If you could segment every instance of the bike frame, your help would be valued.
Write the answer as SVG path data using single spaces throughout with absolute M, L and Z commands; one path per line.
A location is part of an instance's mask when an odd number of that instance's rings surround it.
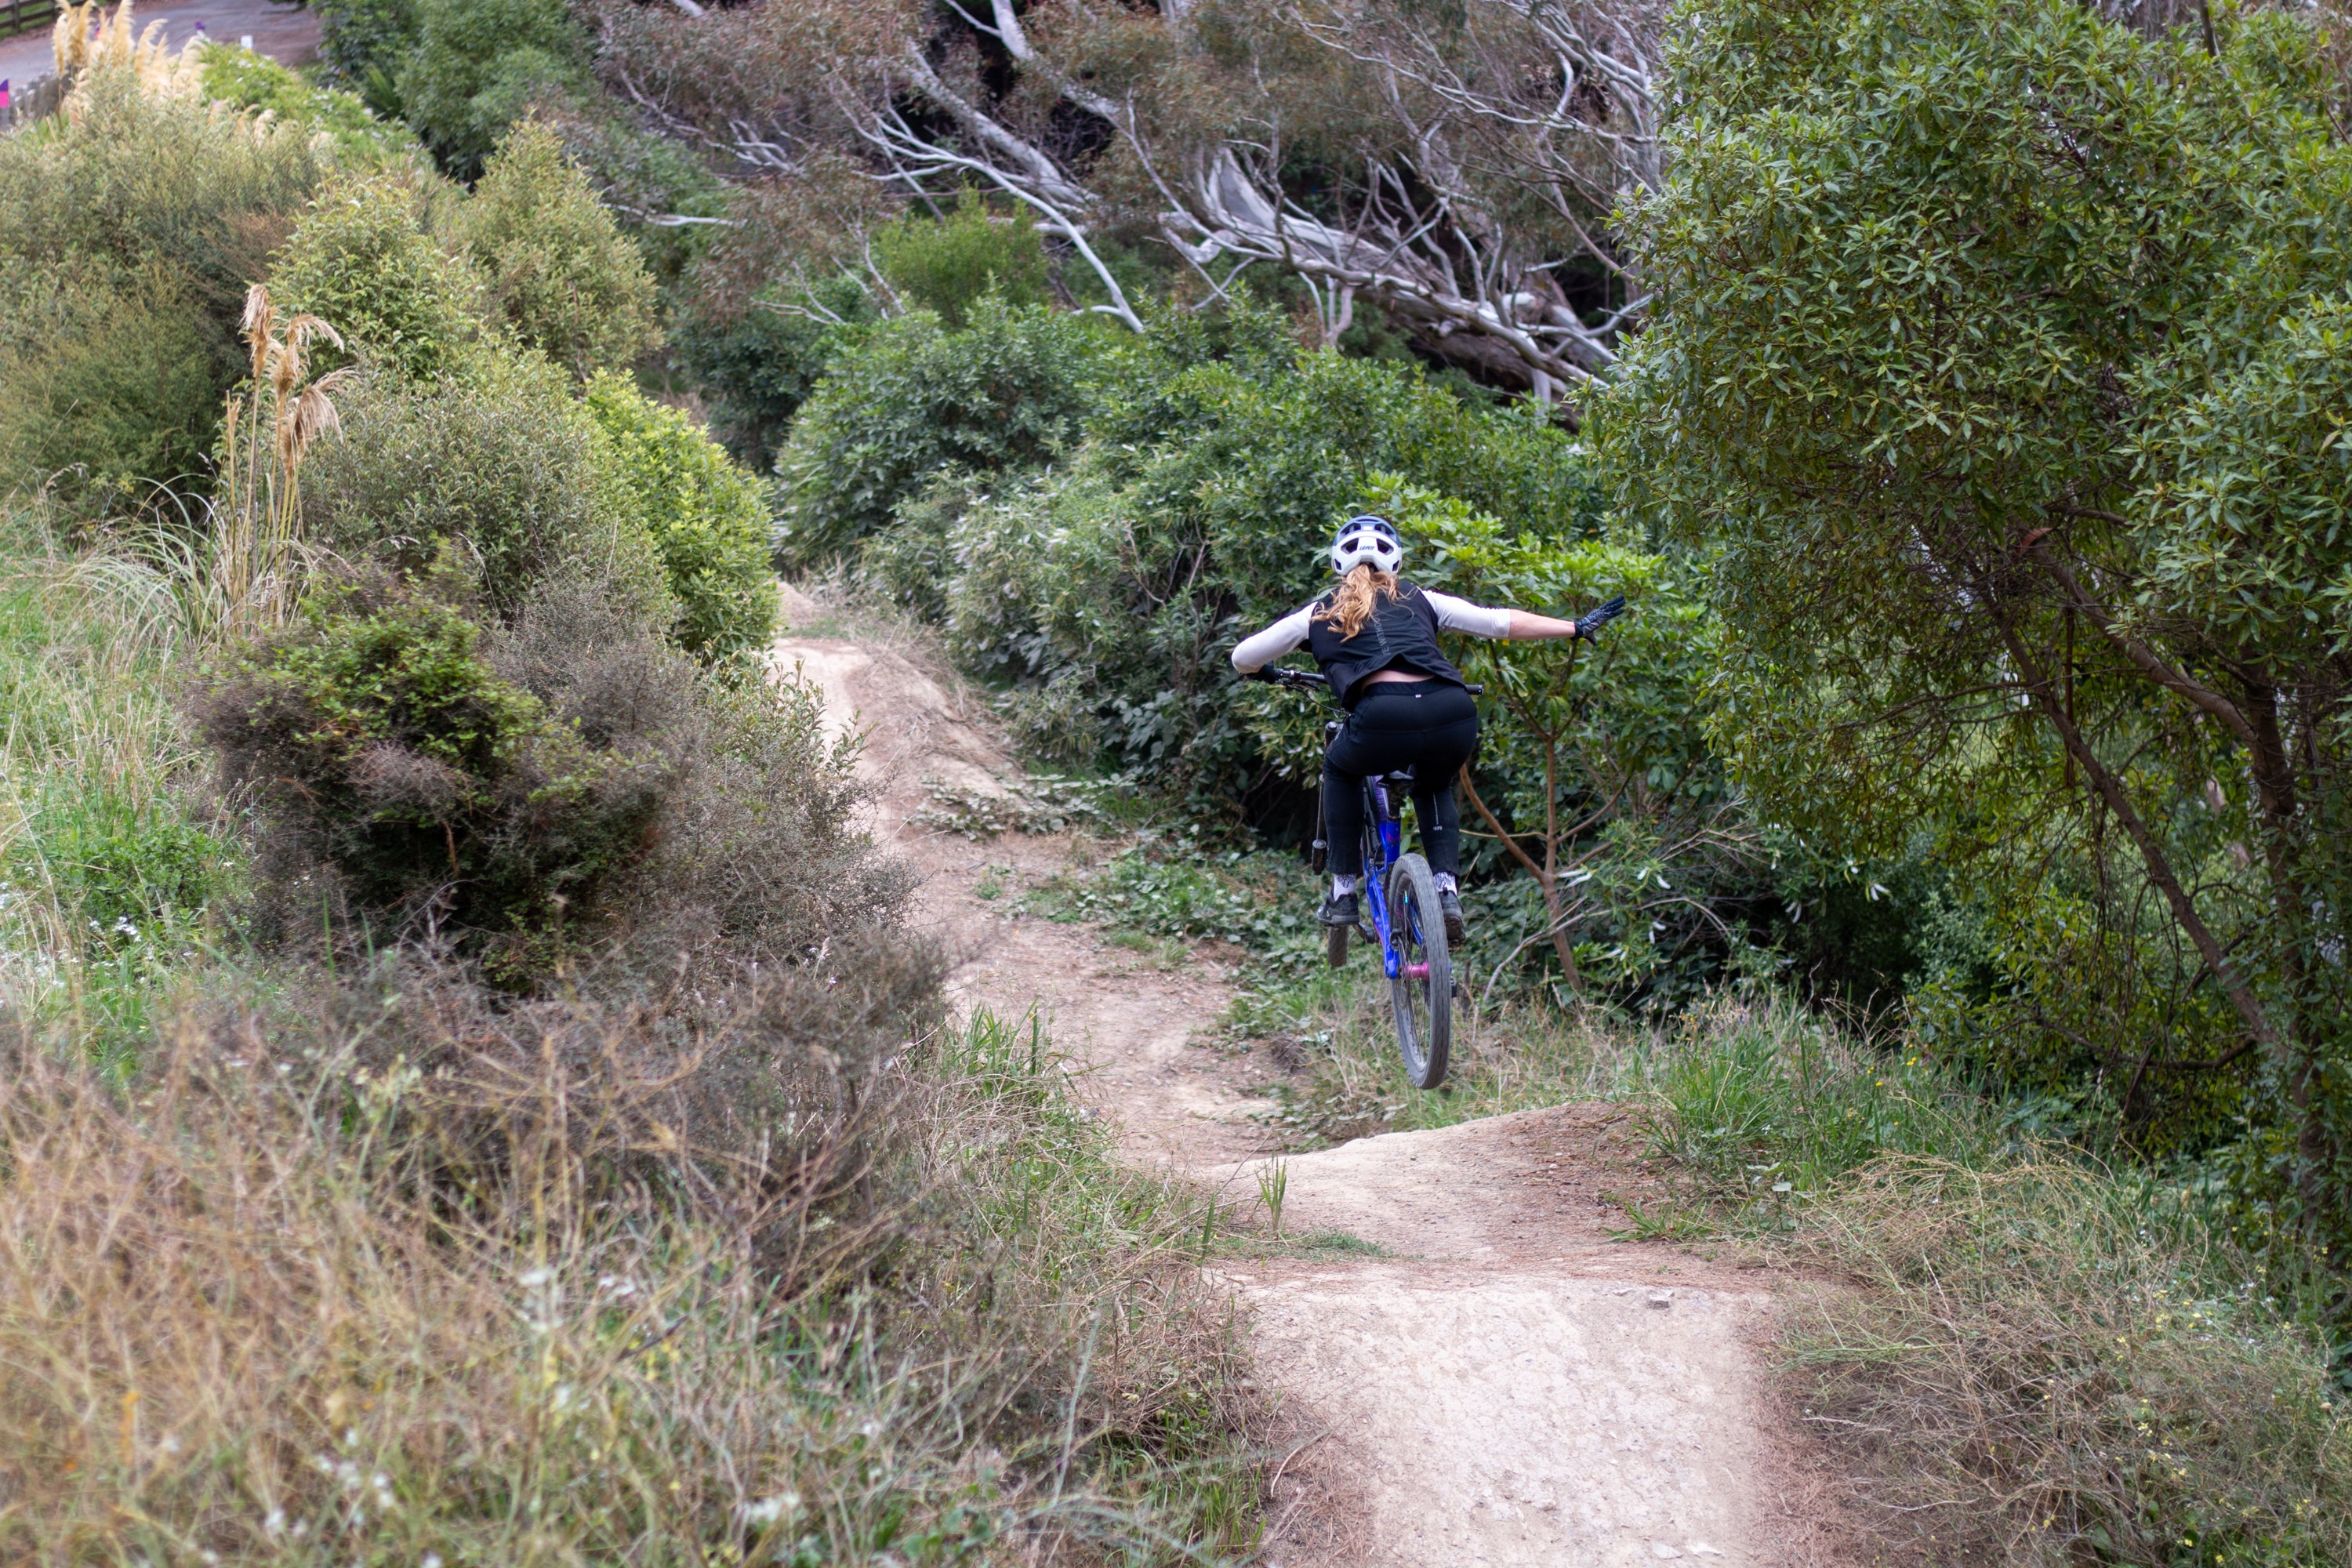
M 1384 974 L 1389 978 L 1427 979 L 1427 964 L 1403 965 L 1392 935 L 1390 910 L 1386 901 L 1386 871 L 1402 855 L 1402 826 L 1392 804 L 1389 787 L 1391 780 L 1403 778 L 1402 774 L 1367 776 L 1362 784 L 1368 807 L 1365 840 L 1363 891 L 1382 953 Z

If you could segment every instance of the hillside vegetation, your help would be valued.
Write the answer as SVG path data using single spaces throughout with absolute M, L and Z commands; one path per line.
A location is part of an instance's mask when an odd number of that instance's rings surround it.
M 1232 1029 L 1297 1048 L 1286 1130 L 1308 1142 L 1592 1095 L 1636 1103 L 1672 1200 L 1631 1233 L 1780 1250 L 1840 1284 L 1787 1321 L 1787 1377 L 1891 1542 L 1943 1562 L 2325 1564 L 2352 1553 L 2352 1045 L 2345 992 L 2352 271 L 2352 27 L 2330 7 L 2146 0 L 1192 4 L 320 0 L 326 58 L 308 74 L 215 47 L 174 61 L 102 32 L 60 113 L 0 137 L 0 455 L 11 490 L 0 605 L 0 989 L 13 1069 L 0 1104 L 0 1241 L 21 1284 L 0 1324 L 16 1555 L 834 1561 L 1207 1560 L 1246 1554 L 1260 1526 L 1240 1369 L 1180 1254 L 1210 1234 L 1184 1192 L 1114 1166 L 1031 1022 L 949 1019 L 902 870 L 858 831 L 854 773 L 803 688 L 767 679 L 781 569 L 930 640 L 996 707 L 1045 805 L 938 807 L 972 832 L 1082 821 L 1121 851 L 1040 911 L 1246 953 Z M 1322 591 L 1333 523 L 1368 507 L 1398 521 L 1416 582 L 1562 616 L 1622 592 L 1633 607 L 1598 644 L 1463 645 L 1486 738 L 1464 784 L 1476 1024 L 1450 1095 L 1401 1089 L 1357 974 L 1320 970 L 1302 874 L 1323 712 L 1231 672 L 1234 642 Z

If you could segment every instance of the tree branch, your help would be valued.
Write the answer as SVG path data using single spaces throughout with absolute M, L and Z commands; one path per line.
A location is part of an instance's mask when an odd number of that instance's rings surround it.
M 2279 1045 L 2279 1037 L 2250 985 L 2232 965 L 2176 875 L 2164 850 L 2134 805 L 2119 780 L 2088 743 L 2055 694 L 2049 677 L 2026 648 L 2011 618 L 1993 595 L 1982 595 L 1999 634 L 2024 679 L 2035 705 L 2058 733 L 2106 805 L 2139 851 L 2150 879 L 2163 894 L 2177 922 L 2188 934 L 2255 1040 L 2272 1049 Z

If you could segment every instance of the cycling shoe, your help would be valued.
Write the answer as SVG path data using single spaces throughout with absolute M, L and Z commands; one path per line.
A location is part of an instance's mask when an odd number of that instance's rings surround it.
M 1451 889 L 1441 888 L 1438 892 L 1438 902 L 1443 917 L 1449 949 L 1461 945 L 1466 939 L 1466 925 L 1462 906 L 1457 892 Z
M 1332 927 L 1355 927 L 1360 924 L 1358 904 L 1358 895 L 1350 893 L 1328 897 L 1318 910 L 1316 918 L 1320 924 Z

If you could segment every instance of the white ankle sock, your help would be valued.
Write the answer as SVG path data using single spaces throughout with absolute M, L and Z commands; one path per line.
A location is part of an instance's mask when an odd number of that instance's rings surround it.
M 1434 885 L 1441 891 L 1458 893 L 1458 882 L 1454 873 L 1436 873 L 1433 877 Z
M 1335 898 L 1349 896 L 1357 891 L 1360 878 L 1334 874 L 1331 879 L 1331 896 Z

